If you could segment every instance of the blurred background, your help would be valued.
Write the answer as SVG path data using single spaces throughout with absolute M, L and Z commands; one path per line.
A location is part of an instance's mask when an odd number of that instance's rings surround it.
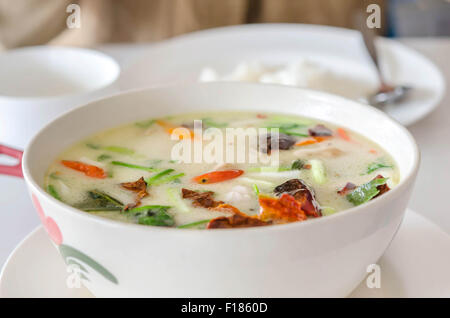
M 450 36 L 450 5 L 449 0 L 278 0 L 131 0 L 0 0 L 0 46 L 4 49 L 31 45 L 50 44 L 90 47 L 105 43 L 150 42 L 161 40 L 185 33 L 203 29 L 247 23 L 280 22 L 321 24 L 342 27 L 353 28 L 353 16 L 356 10 L 365 10 L 369 4 L 376 4 L 380 6 L 382 14 L 382 23 L 378 33 L 387 36 Z M 78 29 L 68 29 L 66 23 L 67 16 L 66 7 L 71 3 L 80 5 L 82 12 L 82 27 Z

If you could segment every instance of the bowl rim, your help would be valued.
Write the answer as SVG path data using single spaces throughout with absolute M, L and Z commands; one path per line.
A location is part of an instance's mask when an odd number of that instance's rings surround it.
M 85 103 L 60 115 L 40 129 L 38 133 L 30 140 L 24 152 L 22 163 L 22 167 L 24 178 L 28 186 L 32 189 L 32 193 L 38 193 L 44 197 L 47 201 L 55 206 L 59 209 L 63 209 L 72 215 L 78 217 L 87 221 L 94 222 L 101 226 L 111 227 L 116 228 L 121 227 L 136 231 L 178 233 L 191 233 L 186 235 L 197 235 L 197 233 L 216 233 L 206 235 L 229 235 L 229 233 L 243 232 L 282 231 L 297 227 L 313 226 L 317 226 L 325 222 L 330 222 L 339 218 L 347 217 L 359 212 L 360 213 L 374 206 L 379 205 L 386 201 L 390 201 L 399 193 L 410 186 L 414 181 L 418 171 L 420 163 L 420 153 L 419 148 L 414 138 L 407 128 L 403 126 L 395 120 L 377 108 L 367 105 L 336 95 L 320 91 L 295 87 L 291 87 L 279 84 L 270 84 L 234 82 L 208 82 L 206 83 L 197 83 L 164 85 L 145 88 L 140 88 L 114 94 Z M 412 156 L 413 160 L 412 167 L 405 176 L 401 177 L 399 184 L 383 195 L 381 201 L 379 198 L 324 217 L 309 219 L 305 222 L 294 222 L 269 226 L 241 228 L 214 229 L 214 231 L 206 231 L 203 229 L 181 229 L 173 227 L 144 226 L 137 224 L 118 221 L 87 213 L 62 202 L 58 200 L 46 192 L 33 177 L 29 169 L 29 162 L 31 159 L 29 155 L 29 150 L 38 139 L 44 134 L 46 129 L 54 124 L 62 118 L 69 117 L 72 113 L 85 108 L 90 107 L 98 102 L 105 101 L 119 97 L 141 93 L 154 90 L 191 86 L 202 86 L 206 87 L 211 85 L 248 86 L 256 86 L 264 88 L 268 86 L 281 88 L 288 90 L 296 90 L 305 93 L 309 93 L 319 98 L 331 98 L 343 102 L 357 104 L 367 110 L 382 115 L 386 121 L 400 129 L 407 138 L 413 150 Z
M 99 50 L 88 48 L 53 45 L 37 45 L 35 46 L 30 46 L 11 49 L 1 53 L 0 55 L 0 59 L 11 57 L 17 54 L 35 53 L 40 54 L 43 52 L 69 52 L 71 51 L 85 56 L 91 59 L 93 57 L 100 59 L 104 62 L 109 63 L 109 67 L 112 68 L 113 75 L 106 81 L 100 85 L 96 85 L 90 88 L 77 91 L 53 95 L 34 95 L 26 96 L 6 94 L 0 92 L 0 99 L 11 101 L 17 101 L 22 102 L 31 101 L 50 100 L 77 96 L 91 94 L 95 92 L 104 90 L 111 86 L 118 81 L 122 71 L 121 67 L 117 60 L 110 55 Z

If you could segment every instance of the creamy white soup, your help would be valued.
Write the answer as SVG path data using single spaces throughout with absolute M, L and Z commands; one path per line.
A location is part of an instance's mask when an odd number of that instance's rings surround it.
M 332 214 L 376 199 L 399 183 L 399 174 L 394 160 L 378 145 L 346 128 L 313 119 L 282 114 L 241 112 L 212 112 L 208 113 L 187 114 L 146 120 L 122 126 L 96 134 L 70 147 L 58 156 L 49 168 L 45 178 L 45 189 L 56 199 L 88 213 L 115 220 L 151 226 L 212 229 L 262 226 L 303 221 Z

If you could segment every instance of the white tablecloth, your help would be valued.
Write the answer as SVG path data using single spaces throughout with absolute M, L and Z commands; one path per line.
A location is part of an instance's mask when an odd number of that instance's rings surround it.
M 450 234 L 450 210 L 449 206 L 450 194 L 450 95 L 447 88 L 447 93 L 439 108 L 422 121 L 410 127 L 410 130 L 416 139 L 421 149 L 422 155 L 421 167 L 414 192 L 409 207 L 428 218 Z M 0 216 L 0 267 L 17 244 L 34 228 L 39 224 L 39 219 L 31 204 L 23 180 L 11 177 L 0 176 L 0 204 L 2 208 Z M 405 44 L 421 52 L 435 62 L 444 74 L 446 81 L 450 83 L 450 65 L 448 60 L 450 55 L 450 38 L 415 39 L 411 38 L 400 40 Z M 111 45 L 100 48 L 100 49 L 116 58 L 123 69 L 138 55 L 150 47 L 150 45 Z

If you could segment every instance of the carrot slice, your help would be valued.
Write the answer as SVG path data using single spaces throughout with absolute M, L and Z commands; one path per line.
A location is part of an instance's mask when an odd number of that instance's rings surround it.
M 300 141 L 295 144 L 297 146 L 304 146 L 319 143 L 323 141 L 328 139 L 330 137 L 319 136 L 315 136 L 317 137 L 313 137 L 306 139 L 304 139 Z
M 343 139 L 347 141 L 351 141 L 351 139 L 347 133 L 345 129 L 341 128 L 337 128 L 337 134 Z
M 156 123 L 162 127 L 169 135 L 175 134 L 178 138 L 179 139 L 184 139 L 185 135 L 185 134 L 181 132 L 187 130 L 189 131 L 189 135 L 191 139 L 194 137 L 194 133 L 192 130 L 185 127 L 179 127 L 172 124 L 168 122 L 161 120 L 157 120 Z
M 232 170 L 216 171 L 210 172 L 193 178 L 192 181 L 197 183 L 204 184 L 214 183 L 221 182 L 236 178 L 243 174 L 245 172 L 242 170 L 234 169 L 230 169 Z
M 68 168 L 84 173 L 85 175 L 90 177 L 95 178 L 103 179 L 107 177 L 107 175 L 104 170 L 98 167 L 91 165 L 83 163 L 84 162 L 74 161 L 62 160 L 61 163 Z

